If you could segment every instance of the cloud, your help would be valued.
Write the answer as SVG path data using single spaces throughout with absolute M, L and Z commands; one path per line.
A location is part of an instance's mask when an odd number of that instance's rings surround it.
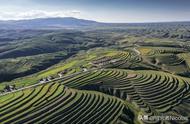
M 0 20 L 12 20 L 27 19 L 41 18 L 54 17 L 80 17 L 81 13 L 80 11 L 76 10 L 60 11 L 52 11 L 36 10 L 30 10 L 32 11 L 20 12 L 21 11 L 17 12 L 8 12 L 0 11 Z

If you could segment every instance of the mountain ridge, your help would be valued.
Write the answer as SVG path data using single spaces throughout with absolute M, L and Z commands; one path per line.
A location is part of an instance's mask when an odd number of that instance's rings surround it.
M 106 23 L 102 23 L 90 20 L 80 19 L 75 18 L 71 17 L 65 17 L 63 18 L 59 17 L 55 17 L 57 18 L 38 18 L 34 19 L 18 20 L 10 20 L 4 21 L 6 20 L 0 20 L 0 29 L 29 29 L 52 28 L 70 28 L 83 27 L 94 26 L 98 26 Z
M 109 23 L 94 21 L 92 20 L 80 19 L 72 17 L 52 17 L 50 18 L 38 18 L 32 19 L 14 20 L 0 20 L 0 29 L 61 29 L 66 28 L 70 29 L 83 28 L 102 27 L 107 27 L 111 26 L 115 27 L 134 26 L 149 26 L 168 25 L 174 25 L 179 24 L 190 25 L 190 21 L 172 22 L 158 22 L 134 23 Z

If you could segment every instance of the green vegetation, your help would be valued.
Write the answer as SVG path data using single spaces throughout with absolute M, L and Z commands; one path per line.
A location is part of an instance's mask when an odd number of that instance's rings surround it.
M 130 110 L 126 105 L 121 99 L 100 93 L 91 91 L 83 91 L 71 89 L 60 84 L 56 83 L 53 83 L 40 86 L 33 89 L 27 89 L 14 94 L 16 95 L 8 99 L 3 99 L 5 98 L 0 99 L 0 103 L 1 107 L 0 112 L 0 122 L 3 123 L 62 123 L 60 122 L 69 123 L 106 123 L 127 122 L 129 123 L 133 121 L 129 119 L 134 118 Z
M 0 74 L 2 78 L 0 80 L 1 81 L 13 79 L 17 77 L 20 77 L 25 76 L 31 74 L 32 74 L 41 70 L 45 69 L 50 66 L 53 65 L 61 60 L 62 60 L 67 57 L 66 53 L 62 52 L 55 52 L 57 53 L 52 53 L 42 54 L 31 56 L 23 57 L 19 57 L 15 59 L 11 58 L 12 59 L 4 59 L 0 60 Z
M 190 118 L 190 50 L 189 27 L 185 28 L 177 23 L 165 24 L 158 26 L 154 24 L 136 24 L 128 26 L 104 27 L 98 27 L 94 29 L 84 29 L 80 31 L 70 30 L 56 30 L 28 31 L 31 36 L 26 32 L 20 37 L 13 31 L 9 32 L 16 35 L 7 39 L 9 33 L 2 31 L 2 35 L 7 42 L 1 40 L 0 47 L 0 76 L 1 77 L 0 90 L 0 123 L 39 123 L 43 124 L 46 123 L 50 124 L 55 123 L 71 123 L 114 124 L 130 124 L 157 123 L 167 124 L 180 123 L 178 124 L 190 123 L 190 120 L 139 120 L 138 115 L 159 116 L 166 116 L 185 117 Z M 16 89 L 5 89 L 8 87 L 15 86 Z

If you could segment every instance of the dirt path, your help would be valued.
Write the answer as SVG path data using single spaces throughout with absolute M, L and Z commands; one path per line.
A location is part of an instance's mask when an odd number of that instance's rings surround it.
M 138 50 L 134 47 L 133 50 L 139 55 L 141 55 L 140 51 Z
M 64 80 L 65 78 L 65 80 L 79 74 L 82 74 L 84 72 L 76 72 L 78 73 L 74 73 L 60 78 L 61 77 L 57 78 L 53 79 L 53 80 L 42 83 L 38 83 L 33 85 L 27 86 L 16 90 L 10 91 L 12 92 L 1 93 L 0 96 L 3 96 L 8 94 L 13 93 L 27 89 L 41 85 L 49 83 L 52 83 L 58 80 L 63 79 Z M 97 70 L 99 69 L 91 69 L 85 72 L 85 73 Z

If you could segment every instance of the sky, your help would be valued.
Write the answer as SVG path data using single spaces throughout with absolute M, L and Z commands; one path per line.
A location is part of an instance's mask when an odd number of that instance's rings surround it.
M 84 19 L 93 20 L 101 22 L 127 23 L 130 22 L 134 23 L 137 22 L 157 22 L 180 21 L 190 21 L 190 0 L 0 0 L 0 20 L 8 20 L 31 19 L 36 18 L 59 17 L 74 17 Z

